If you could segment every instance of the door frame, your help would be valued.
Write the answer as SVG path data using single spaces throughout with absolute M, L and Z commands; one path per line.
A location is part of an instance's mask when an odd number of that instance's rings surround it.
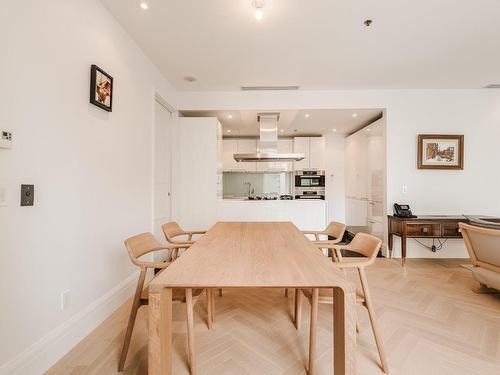
M 151 233 L 155 233 L 155 183 L 156 177 L 155 173 L 156 163 L 155 161 L 156 157 L 156 111 L 156 104 L 158 103 L 170 113 L 171 118 L 177 115 L 177 110 L 155 90 L 153 97 L 152 104 L 152 121 L 151 128 L 152 132 L 151 145 L 151 173 L 151 218 L 150 229 Z M 172 198 L 172 181 L 173 163 L 172 159 L 173 155 L 173 143 L 170 138 L 170 188 L 169 186 L 170 194 L 170 214 L 172 218 L 173 209 Z M 174 134 L 174 129 L 171 129 L 171 135 Z

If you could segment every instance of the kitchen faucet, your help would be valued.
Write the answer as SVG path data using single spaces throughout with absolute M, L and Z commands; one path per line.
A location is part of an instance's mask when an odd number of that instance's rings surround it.
M 252 195 L 253 193 L 254 195 L 254 189 L 252 188 L 252 184 L 249 182 L 247 181 L 243 183 L 246 185 L 248 185 L 248 196 Z

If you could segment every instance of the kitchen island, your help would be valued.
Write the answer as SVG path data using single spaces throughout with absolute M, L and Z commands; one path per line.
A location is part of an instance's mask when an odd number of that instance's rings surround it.
M 217 221 L 290 221 L 296 225 L 300 230 L 322 230 L 327 226 L 328 214 L 328 203 L 324 200 L 262 200 L 228 199 L 221 199 L 217 201 Z

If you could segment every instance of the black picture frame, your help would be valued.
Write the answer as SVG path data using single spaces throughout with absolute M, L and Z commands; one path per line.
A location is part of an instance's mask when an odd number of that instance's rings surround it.
M 91 66 L 90 93 L 90 103 L 95 105 L 108 112 L 112 112 L 113 94 L 113 77 L 100 68 L 95 64 Z M 106 95 L 99 99 L 98 86 L 96 85 L 103 85 L 103 77 L 105 81 L 104 85 L 101 89 L 101 95 Z M 108 106 L 107 99 L 109 95 L 109 104 Z M 108 95 L 104 94 L 109 91 Z

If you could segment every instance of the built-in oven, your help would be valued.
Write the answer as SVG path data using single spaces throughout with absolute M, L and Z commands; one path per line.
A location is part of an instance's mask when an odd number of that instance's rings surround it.
M 325 199 L 325 172 L 318 170 L 306 170 L 302 171 L 295 171 L 295 186 L 294 193 L 295 199 Z

